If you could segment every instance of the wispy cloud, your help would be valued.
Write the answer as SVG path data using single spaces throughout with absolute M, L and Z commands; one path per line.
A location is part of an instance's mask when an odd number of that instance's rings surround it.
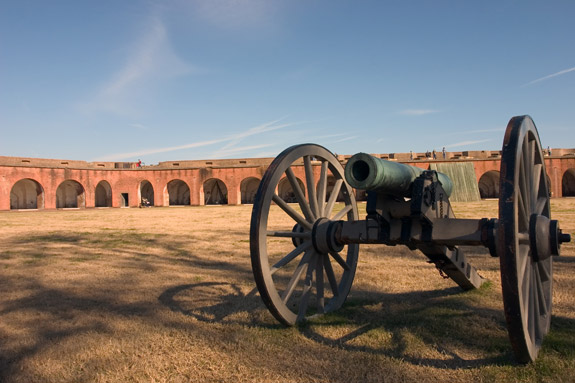
M 137 123 L 134 123 L 129 125 L 132 129 L 133 128 L 141 130 L 147 130 L 149 129 L 145 126 L 141 124 Z
M 488 142 L 494 140 L 492 139 L 484 139 L 482 140 L 474 140 L 464 141 L 452 144 L 446 145 L 445 146 L 446 148 L 450 148 L 466 146 L 483 143 Z
M 348 136 L 350 137 L 346 137 L 330 142 L 333 143 L 338 143 L 347 141 L 351 140 L 356 139 L 359 137 L 357 136 Z
M 439 110 L 427 109 L 406 109 L 398 112 L 402 115 L 414 116 L 418 116 L 430 114 L 439 113 Z
M 575 71 L 575 66 L 571 68 L 567 69 L 548 75 L 537 79 L 522 85 L 522 87 L 528 86 L 540 82 L 556 77 Z
M 166 28 L 162 20 L 156 16 L 152 16 L 146 30 L 128 50 L 128 55 L 126 60 L 115 73 L 111 75 L 109 80 L 102 85 L 92 100 L 85 106 L 88 110 L 105 111 L 123 115 L 128 115 L 133 113 L 139 99 L 145 94 L 154 94 L 153 88 L 162 82 L 172 78 L 192 73 L 195 69 L 178 57 L 171 46 Z
M 130 152 L 112 154 L 94 159 L 94 161 L 115 161 L 143 157 L 149 155 L 171 152 L 188 149 L 211 146 L 226 143 L 225 145 L 214 150 L 210 158 L 224 157 L 233 153 L 244 152 L 255 149 L 259 149 L 264 147 L 273 146 L 270 144 L 263 144 L 238 147 L 235 146 L 245 138 L 285 128 L 296 124 L 294 123 L 288 123 L 278 124 L 282 119 L 272 121 L 248 129 L 242 132 L 225 136 L 217 139 L 197 142 L 182 145 L 159 148 L 153 148 Z
M 251 145 L 243 146 L 222 150 L 217 151 L 207 157 L 212 159 L 219 158 L 223 158 L 227 157 L 231 155 L 237 155 L 240 153 L 244 153 L 265 148 L 270 148 L 274 144 L 261 144 L 259 145 Z
M 114 161 L 132 158 L 141 157 L 148 155 L 170 152 L 187 149 L 189 149 L 212 145 L 224 142 L 228 140 L 227 138 L 220 138 L 222 139 L 211 140 L 192 143 L 183 145 L 160 148 L 146 149 L 138 151 L 130 152 L 118 153 L 105 156 L 94 159 L 94 161 Z
M 265 0 L 211 0 L 209 1 L 199 0 L 189 2 L 195 15 L 196 15 L 216 26 L 227 29 L 252 28 L 255 26 L 269 26 L 273 25 L 274 16 L 279 13 L 280 6 L 277 2 L 273 2 Z
M 461 132 L 464 133 L 468 134 L 475 133 L 483 133 L 496 132 L 500 132 L 505 130 L 505 126 L 501 128 L 488 129 L 476 130 Z

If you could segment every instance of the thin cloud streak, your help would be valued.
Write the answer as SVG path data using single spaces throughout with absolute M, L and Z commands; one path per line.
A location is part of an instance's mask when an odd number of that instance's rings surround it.
M 445 145 L 446 148 L 451 148 L 456 147 L 467 146 L 492 141 L 492 139 L 484 139 L 482 140 L 476 140 L 464 141 L 448 145 Z
M 144 150 L 132 152 L 113 154 L 95 159 L 93 161 L 113 161 L 144 156 L 147 155 L 163 153 L 187 149 L 195 148 L 212 145 L 226 141 L 230 138 L 223 138 L 221 139 L 213 140 L 193 143 L 177 146 Z
M 356 139 L 359 137 L 357 136 L 349 136 L 351 137 L 346 137 L 338 140 L 332 141 L 330 142 L 333 143 L 339 143 L 351 140 Z
M 418 116 L 436 113 L 440 113 L 439 112 L 438 110 L 428 109 L 407 109 L 399 112 L 399 114 L 403 115 L 414 116 Z
M 490 129 L 475 130 L 469 131 L 460 131 L 454 133 L 468 134 L 485 133 L 496 132 L 500 132 L 505 131 L 505 127 L 502 128 Z
M 84 106 L 87 110 L 96 111 L 105 111 L 123 115 L 132 113 L 137 98 L 143 94 L 153 94 L 152 90 L 164 80 L 189 74 L 195 71 L 193 67 L 179 58 L 172 48 L 165 25 L 159 17 L 153 16 L 150 24 L 146 26 L 146 31 L 134 44 L 126 61 L 100 88 L 93 99 Z
M 212 140 L 196 142 L 183 145 L 160 148 L 156 148 L 124 153 L 113 154 L 95 159 L 93 161 L 115 161 L 125 159 L 141 157 L 148 155 L 163 153 L 208 146 L 219 144 L 226 142 L 231 142 L 214 152 L 214 156 L 218 156 L 221 153 L 225 153 L 237 151 L 241 151 L 242 148 L 233 148 L 240 140 L 251 136 L 258 135 L 263 133 L 281 129 L 294 125 L 294 123 L 287 123 L 276 125 L 281 119 L 279 119 L 249 129 L 243 132 Z M 272 145 L 260 145 L 254 148 L 256 149 Z
M 254 145 L 238 147 L 230 149 L 222 150 L 218 151 L 208 157 L 211 159 L 219 158 L 223 158 L 226 157 L 230 155 L 234 155 L 238 153 L 246 152 L 259 149 L 267 148 L 274 145 L 270 144 L 261 144 L 259 145 Z
M 573 67 L 568 69 L 557 72 L 547 76 L 542 77 L 522 85 L 522 87 L 529 86 L 534 84 L 540 82 L 559 76 L 575 71 L 575 67 Z

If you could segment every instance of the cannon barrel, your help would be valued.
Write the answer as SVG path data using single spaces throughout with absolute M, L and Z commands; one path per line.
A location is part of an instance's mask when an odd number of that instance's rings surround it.
M 345 170 L 345 176 L 346 180 L 353 188 L 370 191 L 383 192 L 387 194 L 406 197 L 411 197 L 411 190 L 413 182 L 424 170 L 420 168 L 400 163 L 389 161 L 372 156 L 366 153 L 357 153 L 348 160 Z M 453 189 L 453 183 L 449 177 L 443 173 L 437 172 L 438 180 L 449 197 Z

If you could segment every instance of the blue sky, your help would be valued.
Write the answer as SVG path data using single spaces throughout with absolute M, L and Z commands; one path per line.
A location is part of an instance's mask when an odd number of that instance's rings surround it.
M 575 1 L 439 1 L 205 0 L 126 1 L 0 0 L 0 155 L 97 161 L 128 161 L 140 159 L 147 164 L 171 160 L 258 157 L 273 157 L 292 144 L 316 142 L 339 154 L 423 151 L 445 147 L 451 151 L 500 149 L 506 124 L 513 115 L 530 114 L 537 125 L 543 146 L 575 148 L 575 58 Z

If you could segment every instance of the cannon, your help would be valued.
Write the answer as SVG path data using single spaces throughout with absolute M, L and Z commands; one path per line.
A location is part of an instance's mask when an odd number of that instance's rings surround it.
M 552 302 L 553 257 L 559 255 L 561 244 L 572 239 L 562 232 L 557 221 L 550 218 L 550 195 L 539 135 L 530 116 L 517 116 L 509 121 L 504 137 L 501 160 L 499 210 L 498 218 L 456 219 L 449 200 L 454 183 L 445 175 L 433 170 L 425 170 L 359 153 L 349 159 L 344 170 L 337 158 L 325 148 L 314 144 L 303 144 L 290 147 L 273 160 L 260 182 L 253 206 L 250 230 L 250 249 L 253 274 L 261 298 L 273 316 L 280 322 L 289 326 L 338 309 L 344 303 L 351 288 L 358 262 L 359 244 L 404 245 L 425 254 L 446 278 L 450 278 L 464 290 L 479 288 L 485 281 L 467 259 L 460 246 L 484 246 L 492 257 L 499 257 L 505 317 L 510 340 L 516 359 L 523 363 L 534 362 L 550 326 Z M 353 189 L 367 190 L 366 217 L 360 220 Z M 297 203 L 287 204 L 278 193 L 278 185 L 288 182 Z M 298 175 L 306 182 L 300 183 Z

